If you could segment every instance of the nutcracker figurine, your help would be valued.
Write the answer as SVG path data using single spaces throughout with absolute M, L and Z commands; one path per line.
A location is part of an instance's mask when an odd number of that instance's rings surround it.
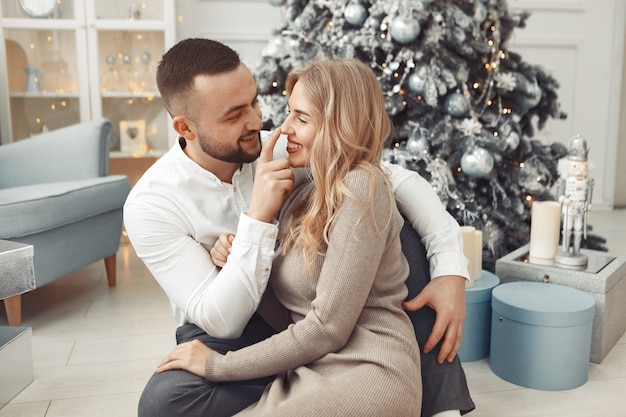
M 567 155 L 559 161 L 559 171 L 560 177 L 557 183 L 556 191 L 558 200 L 562 206 L 562 238 L 560 248 L 555 258 L 555 263 L 565 267 L 576 268 L 584 268 L 587 264 L 587 256 L 580 252 L 581 240 L 586 237 L 587 223 L 587 214 L 590 210 L 594 180 L 587 178 L 588 172 L 587 156 L 589 151 L 586 140 L 579 134 L 570 139 L 567 150 Z

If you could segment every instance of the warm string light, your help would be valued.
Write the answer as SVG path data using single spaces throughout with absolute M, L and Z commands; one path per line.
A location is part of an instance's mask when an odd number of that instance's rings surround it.
M 471 83 L 471 94 L 467 80 L 462 80 L 461 84 L 462 88 L 462 93 L 468 102 L 474 104 L 470 106 L 470 116 L 476 120 L 480 120 L 487 110 L 496 105 L 497 111 L 492 112 L 497 115 L 496 119 L 490 122 L 488 127 L 496 128 L 493 132 L 494 138 L 499 138 L 500 134 L 497 128 L 501 121 L 501 116 L 505 116 L 512 113 L 510 108 L 503 107 L 500 95 L 494 90 L 495 84 L 495 75 L 500 68 L 501 60 L 506 58 L 506 54 L 500 49 L 498 40 L 500 35 L 498 27 L 498 22 L 493 22 L 488 29 L 486 44 L 490 47 L 491 55 L 488 60 L 484 65 L 487 77 L 485 81 L 475 80 Z M 492 98 L 495 92 L 495 100 Z M 476 36 L 477 41 L 481 40 Z
M 414 59 L 414 53 L 412 50 L 405 59 L 400 54 L 407 54 L 407 51 L 401 51 L 395 57 L 391 56 L 388 56 L 385 61 L 378 65 L 380 72 L 378 79 L 381 85 L 386 85 L 385 78 L 387 76 L 393 79 L 393 86 L 390 91 L 386 91 L 383 93 L 389 96 L 396 94 L 404 96 L 406 93 L 402 86 L 411 72 L 416 66 Z M 397 69 L 403 66 L 402 73 L 398 72 Z M 407 105 L 407 101 L 403 101 L 403 106 Z
M 51 102 L 50 106 L 50 110 L 53 111 L 62 110 L 67 107 L 68 104 L 66 100 L 61 100 L 59 101 L 54 102 L 56 101 Z M 35 116 L 35 123 L 38 125 L 42 125 L 43 123 L 42 119 L 43 120 L 41 116 Z M 59 116 L 54 116 L 57 117 Z

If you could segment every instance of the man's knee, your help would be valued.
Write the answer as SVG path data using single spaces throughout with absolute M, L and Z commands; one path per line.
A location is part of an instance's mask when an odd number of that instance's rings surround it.
M 210 395 L 211 389 L 207 384 L 203 383 L 203 379 L 182 370 L 173 370 L 162 373 L 156 373 L 151 377 L 143 391 L 139 401 L 138 412 L 138 417 L 183 416 L 203 416 L 204 414 L 202 397 Z M 193 403 L 196 407 L 189 407 Z
M 164 378 L 164 374 L 159 374 L 155 373 L 148 382 L 141 395 L 138 406 L 138 417 L 152 417 L 165 416 L 172 407 L 172 402 L 170 397 L 173 393 L 173 387 L 166 381 L 170 378 Z
M 227 417 L 237 413 L 255 402 L 260 398 L 265 386 L 272 378 L 268 378 L 228 383 L 215 383 L 182 370 L 172 370 L 152 376 L 141 395 L 138 408 L 138 417 L 176 417 L 180 416 L 191 417 Z

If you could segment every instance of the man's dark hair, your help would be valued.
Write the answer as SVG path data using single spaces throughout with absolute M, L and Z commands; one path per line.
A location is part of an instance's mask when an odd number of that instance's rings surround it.
M 171 112 L 170 106 L 173 98 L 192 89 L 195 76 L 200 75 L 211 75 L 234 70 L 240 65 L 241 61 L 238 53 L 229 47 L 217 41 L 200 38 L 189 38 L 179 42 L 167 51 L 163 56 L 157 68 L 156 78 L 159 91 L 167 109 Z

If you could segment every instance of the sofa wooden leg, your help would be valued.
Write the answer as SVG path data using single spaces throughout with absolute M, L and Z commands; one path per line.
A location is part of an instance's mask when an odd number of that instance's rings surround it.
M 8 321 L 9 326 L 21 326 L 21 295 L 15 295 L 4 299 L 4 304 Z
M 105 266 L 108 282 L 109 287 L 116 287 L 116 254 L 111 255 L 111 256 L 104 258 Z

